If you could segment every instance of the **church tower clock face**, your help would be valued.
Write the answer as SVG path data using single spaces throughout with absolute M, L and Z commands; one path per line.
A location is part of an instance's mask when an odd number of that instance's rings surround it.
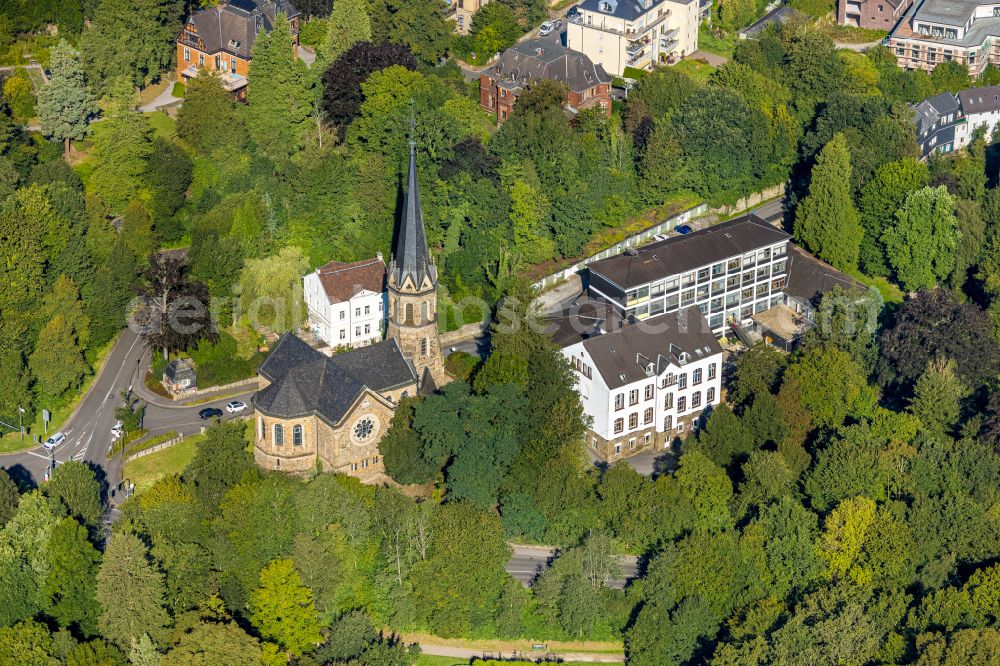
M 373 415 L 366 415 L 359 418 L 351 427 L 351 437 L 354 443 L 358 445 L 364 445 L 373 441 L 379 430 L 379 420 Z

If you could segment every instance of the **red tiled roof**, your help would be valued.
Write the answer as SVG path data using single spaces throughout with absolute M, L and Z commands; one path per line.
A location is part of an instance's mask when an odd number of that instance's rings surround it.
M 364 289 L 379 294 L 383 289 L 386 277 L 386 266 L 380 257 L 349 263 L 331 261 L 317 270 L 318 276 L 330 303 L 345 302 Z

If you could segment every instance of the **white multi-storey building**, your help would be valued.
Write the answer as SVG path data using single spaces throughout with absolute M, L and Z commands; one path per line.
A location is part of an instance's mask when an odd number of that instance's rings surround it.
M 705 409 L 719 403 L 721 390 L 722 349 L 704 317 L 695 306 L 680 311 L 650 318 L 604 334 L 582 340 L 564 348 L 563 352 L 576 372 L 577 386 L 585 412 L 592 422 L 587 434 L 588 444 L 602 459 L 612 460 L 666 447 L 675 437 L 685 435 Z
M 695 306 L 704 314 L 716 335 L 723 335 L 728 322 L 745 322 L 756 315 L 784 302 L 789 264 L 787 258 L 790 234 L 751 214 L 701 230 L 659 241 L 589 265 L 589 291 L 591 297 L 609 303 L 624 320 L 639 320 Z
M 602 65 L 610 75 L 621 76 L 626 67 L 649 70 L 658 65 L 670 64 L 698 49 L 698 30 L 700 21 L 711 5 L 711 0 L 584 0 L 579 7 L 580 16 L 567 26 L 567 47 L 586 54 L 594 63 Z
M 316 336 L 333 348 L 359 347 L 382 340 L 386 315 L 386 268 L 381 255 L 371 259 L 350 263 L 332 261 L 303 277 L 304 297 L 308 311 L 309 324 Z

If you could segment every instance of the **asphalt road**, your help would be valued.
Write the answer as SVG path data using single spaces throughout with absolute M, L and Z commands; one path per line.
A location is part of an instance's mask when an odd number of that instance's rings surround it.
M 67 436 L 65 441 L 50 453 L 40 446 L 19 453 L 0 455 L 0 465 L 16 480 L 28 486 L 41 484 L 52 459 L 57 465 L 72 460 L 90 463 L 104 484 L 113 488 L 121 479 L 121 457 L 107 458 L 111 445 L 111 431 L 116 421 L 114 413 L 121 404 L 121 393 L 132 387 L 147 406 L 144 426 L 153 436 L 174 430 L 181 434 L 195 434 L 207 423 L 198 417 L 198 411 L 208 406 L 222 408 L 231 399 L 243 399 L 246 403 L 249 393 L 239 398 L 229 397 L 191 407 L 172 405 L 165 399 L 152 395 L 145 395 L 144 389 L 140 389 L 142 378 L 148 367 L 149 357 L 138 335 L 126 328 L 119 336 L 98 376 L 76 410 L 59 429 Z M 237 418 L 226 413 L 224 418 Z
M 530 546 L 512 545 L 513 555 L 506 567 L 507 572 L 525 586 L 529 586 L 536 576 L 544 570 L 557 549 L 541 546 Z M 637 556 L 627 555 L 622 557 L 621 568 L 622 576 L 611 582 L 610 586 L 621 590 L 626 583 L 637 575 Z

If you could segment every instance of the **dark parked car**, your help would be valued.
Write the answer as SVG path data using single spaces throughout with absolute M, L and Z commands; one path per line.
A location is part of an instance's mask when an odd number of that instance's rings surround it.
M 682 235 L 690 233 L 692 229 L 689 225 L 681 224 L 682 225 L 677 225 L 673 230 Z
M 222 410 L 215 408 L 205 408 L 200 410 L 198 414 L 201 419 L 206 420 L 217 417 L 221 417 L 223 414 Z

